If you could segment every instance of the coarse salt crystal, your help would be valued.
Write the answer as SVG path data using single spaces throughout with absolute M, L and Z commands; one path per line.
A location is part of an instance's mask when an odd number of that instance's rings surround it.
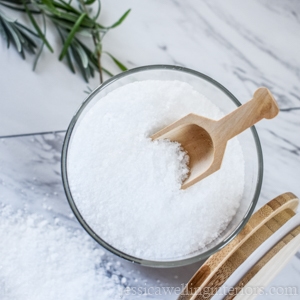
M 69 146 L 67 163 L 68 179 L 73 198 L 82 216 L 92 229 L 110 245 L 128 254 L 145 259 L 166 259 L 182 257 L 200 249 L 215 239 L 224 229 L 237 211 L 244 190 L 244 165 L 242 149 L 236 137 L 228 142 L 221 169 L 204 180 L 185 190 L 180 189 L 181 183 L 188 174 L 188 157 L 178 144 L 166 140 L 153 142 L 149 137 L 154 133 L 191 112 L 213 119 L 219 119 L 224 115 L 214 104 L 186 83 L 175 81 L 160 81 L 150 80 L 128 84 L 111 92 L 94 104 L 78 122 L 73 132 L 71 142 Z
M 0 214 L 0 234 L 1 238 L 0 255 L 0 300 L 38 300 L 45 299 L 49 300 L 66 299 L 78 300 L 87 299 L 94 299 L 101 294 L 101 300 L 119 299 L 123 292 L 124 288 L 123 284 L 125 279 L 119 280 L 109 278 L 104 268 L 100 264 L 105 265 L 107 259 L 100 257 L 103 250 L 95 251 L 95 243 L 82 231 L 75 231 L 65 227 L 49 223 L 40 216 L 27 214 L 20 212 L 13 212 L 10 207 L 1 207 Z

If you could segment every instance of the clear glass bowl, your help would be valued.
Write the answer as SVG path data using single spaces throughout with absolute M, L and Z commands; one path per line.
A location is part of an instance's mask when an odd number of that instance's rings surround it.
M 120 74 L 108 80 L 92 92 L 87 98 L 73 118 L 68 128 L 63 145 L 62 156 L 62 175 L 63 183 L 66 195 L 71 208 L 80 223 L 87 232 L 101 245 L 113 253 L 123 258 L 133 262 L 147 266 L 156 267 L 175 267 L 190 264 L 205 259 L 222 248 L 232 240 L 241 230 L 247 222 L 252 214 L 257 203 L 261 188 L 263 172 L 263 163 L 261 147 L 257 133 L 254 127 L 243 132 L 238 138 L 241 145 L 245 161 L 245 185 L 244 192 L 239 209 L 230 223 L 224 230 L 218 238 L 204 248 L 185 256 L 176 259 L 164 260 L 147 260 L 129 255 L 113 247 L 107 243 L 99 236 L 89 226 L 83 218 L 77 208 L 68 183 L 68 171 L 67 167 L 68 153 L 69 146 L 72 141 L 72 133 L 76 132 L 76 127 L 85 114 L 98 100 L 117 88 L 132 82 L 147 80 L 177 80 L 189 83 L 198 91 L 209 99 L 216 105 L 226 114 L 227 114 L 241 104 L 230 92 L 219 83 L 204 74 L 185 68 L 175 66 L 163 65 L 154 65 L 136 68 Z

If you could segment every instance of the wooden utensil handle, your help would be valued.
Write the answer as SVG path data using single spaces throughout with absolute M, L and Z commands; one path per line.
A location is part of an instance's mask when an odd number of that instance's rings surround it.
M 269 90 L 265 87 L 261 87 L 256 90 L 251 100 L 241 106 L 231 113 L 227 115 L 216 123 L 218 128 L 216 132 L 220 132 L 222 136 L 218 137 L 227 141 L 245 130 L 264 118 L 268 119 L 272 119 L 278 114 L 279 110 L 278 106 L 274 98 Z

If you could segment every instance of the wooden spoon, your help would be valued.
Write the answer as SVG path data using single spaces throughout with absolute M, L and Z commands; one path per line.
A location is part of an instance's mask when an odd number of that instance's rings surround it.
M 159 131 L 150 137 L 154 140 L 159 139 L 167 139 L 180 143 L 187 152 L 190 158 L 189 163 L 190 172 L 189 176 L 183 183 L 181 188 L 185 189 L 220 169 L 226 146 L 228 140 L 234 137 L 264 118 L 268 119 L 272 119 L 278 114 L 279 110 L 277 103 L 269 90 L 265 87 L 261 87 L 255 91 L 252 99 L 221 119 L 217 121 L 193 114 L 189 114 L 181 119 Z

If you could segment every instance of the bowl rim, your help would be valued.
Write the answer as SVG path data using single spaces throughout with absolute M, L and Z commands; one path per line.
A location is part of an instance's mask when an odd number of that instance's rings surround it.
M 258 174 L 255 192 L 249 207 L 242 220 L 236 227 L 231 234 L 222 241 L 209 250 L 201 254 L 196 255 L 192 257 L 176 260 L 169 260 L 163 261 L 142 259 L 123 252 L 115 248 L 100 238 L 86 222 L 79 211 L 72 196 L 68 181 L 67 170 L 67 156 L 70 139 L 74 128 L 82 112 L 98 92 L 104 89 L 112 83 L 122 78 L 132 74 L 145 71 L 162 70 L 167 70 L 184 72 L 195 76 L 205 80 L 217 87 L 229 97 L 237 106 L 241 105 L 237 98 L 222 85 L 218 82 L 210 77 L 200 72 L 180 66 L 159 64 L 155 65 L 150 65 L 134 68 L 119 74 L 109 79 L 99 86 L 90 94 L 86 98 L 73 117 L 69 125 L 63 142 L 61 162 L 61 171 L 64 190 L 70 207 L 80 224 L 95 241 L 106 249 L 118 256 L 131 262 L 150 267 L 178 267 L 194 263 L 205 259 L 226 246 L 229 242 L 233 240 L 244 227 L 248 221 L 252 214 L 258 201 L 261 189 L 263 176 L 263 158 L 261 144 L 256 130 L 253 125 L 250 129 L 256 146 L 258 161 Z

